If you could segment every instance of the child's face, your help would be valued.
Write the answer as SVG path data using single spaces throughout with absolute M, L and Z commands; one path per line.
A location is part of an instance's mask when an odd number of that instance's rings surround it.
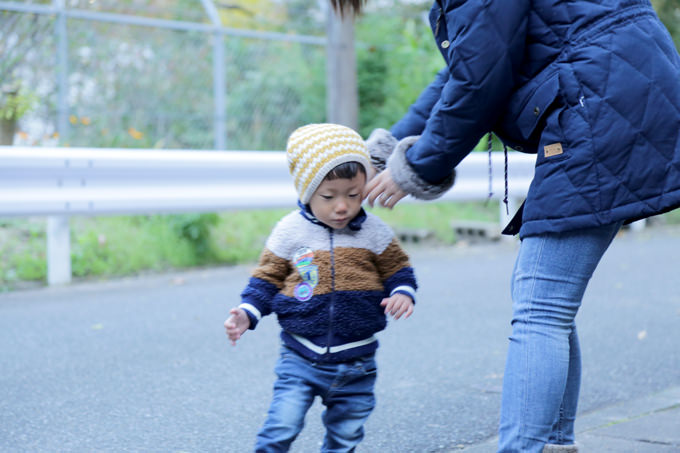
M 366 177 L 364 173 L 360 172 L 351 179 L 345 179 L 341 178 L 330 180 L 324 180 L 313 194 L 309 204 L 312 212 L 318 220 L 335 229 L 342 229 L 358 214 L 361 208 L 362 200 L 362 190 L 366 183 Z

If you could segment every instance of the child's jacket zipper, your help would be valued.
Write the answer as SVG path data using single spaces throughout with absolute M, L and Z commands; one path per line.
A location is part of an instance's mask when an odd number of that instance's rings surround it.
M 330 354 L 331 352 L 333 317 L 334 313 L 335 287 L 335 274 L 334 251 L 334 240 L 333 230 L 329 229 L 330 248 L 331 278 L 331 295 L 329 307 L 328 333 L 328 337 L 326 354 Z

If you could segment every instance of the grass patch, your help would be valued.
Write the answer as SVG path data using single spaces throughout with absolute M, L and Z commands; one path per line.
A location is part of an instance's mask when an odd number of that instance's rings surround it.
M 71 263 L 73 276 L 83 278 L 125 276 L 147 271 L 155 272 L 203 266 L 239 264 L 256 261 L 269 234 L 276 223 L 293 208 L 285 209 L 233 211 L 216 214 L 208 214 L 77 217 L 70 218 L 71 236 Z M 0 249 L 3 259 L 0 263 L 0 290 L 12 289 L 22 281 L 46 282 L 46 218 L 25 218 L 0 221 Z M 449 225 L 453 219 L 498 221 L 498 202 L 482 203 L 440 203 L 405 203 L 392 210 L 379 208 L 367 209 L 380 217 L 395 229 L 402 228 L 431 229 L 441 243 L 453 243 L 455 239 Z
M 12 287 L 19 282 L 26 281 L 44 280 L 46 273 L 46 241 L 44 220 L 37 221 L 31 218 L 15 219 L 7 221 L 0 221 L 0 255 L 2 259 L 0 263 L 0 290 L 5 290 Z
M 71 238 L 71 264 L 73 276 L 83 278 L 127 276 L 147 271 L 155 272 L 204 266 L 245 263 L 256 260 L 269 233 L 277 221 L 290 210 L 280 210 L 228 212 L 218 214 L 192 214 L 182 215 L 75 217 L 70 218 Z M 3 258 L 0 262 L 0 291 L 6 291 L 20 286 L 21 282 L 46 282 L 46 218 L 27 218 L 0 220 L 0 253 Z
M 212 231 L 212 238 L 217 255 L 217 259 L 220 263 L 237 264 L 256 261 L 260 254 L 266 240 L 276 223 L 292 209 L 273 209 L 267 210 L 240 211 L 221 213 L 219 222 Z
M 370 208 L 366 210 L 374 213 L 394 228 L 428 229 L 433 231 L 438 241 L 448 244 L 454 243 L 456 239 L 450 223 L 455 220 L 472 220 L 498 222 L 499 206 L 497 201 L 491 201 L 487 203 L 483 202 L 451 203 L 444 202 L 434 203 L 411 203 L 399 205 L 393 210 L 381 208 Z
M 82 278 L 125 276 L 149 271 L 154 272 L 205 266 L 240 264 L 256 261 L 268 236 L 276 222 L 291 210 L 285 209 L 233 211 L 214 214 L 155 215 L 105 217 L 71 217 L 71 262 L 73 276 Z M 46 282 L 46 218 L 13 218 L 0 221 L 0 291 L 12 289 L 26 282 Z M 493 201 L 488 203 L 481 202 L 459 203 L 445 202 L 423 203 L 403 203 L 393 210 L 381 208 L 367 208 L 395 229 L 427 229 L 433 231 L 437 240 L 444 244 L 453 244 L 456 238 L 449 224 L 455 220 L 470 220 L 498 222 L 499 202 Z M 661 221 L 670 224 L 680 224 L 680 209 L 661 216 Z
M 679 225 L 680 223 L 680 209 L 676 209 L 674 210 L 669 212 L 661 216 L 664 222 L 671 225 Z

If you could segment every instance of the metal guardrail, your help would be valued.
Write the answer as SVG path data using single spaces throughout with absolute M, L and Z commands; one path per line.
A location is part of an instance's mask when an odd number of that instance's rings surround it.
M 285 153 L 281 151 L 181 151 L 136 149 L 106 149 L 43 147 L 0 147 L 0 216 L 48 216 L 48 284 L 67 283 L 71 280 L 69 216 L 185 212 L 213 212 L 237 209 L 253 209 L 277 207 L 294 207 L 297 197 L 288 171 Z M 504 197 L 504 157 L 502 152 L 493 152 L 490 158 L 487 153 L 472 153 L 457 166 L 456 184 L 440 199 L 455 201 L 483 200 L 489 197 L 489 158 L 492 170 L 491 197 L 498 200 Z M 526 194 L 533 175 L 535 156 L 511 152 L 508 169 L 510 216 Z M 507 221 L 506 209 L 501 203 L 500 224 Z M 409 197 L 406 202 L 415 202 Z
M 201 211 L 219 211 L 233 209 L 295 206 L 296 195 L 287 167 L 285 153 L 281 151 L 183 151 L 134 149 L 0 147 L 0 216 L 55 215 L 93 215 Z M 458 166 L 455 186 L 441 198 L 447 200 L 479 200 L 489 196 L 489 156 L 485 153 L 473 153 Z M 516 153 L 509 153 L 509 196 L 522 198 L 526 195 L 533 174 L 534 156 Z M 504 193 L 504 165 L 502 152 L 493 152 L 492 157 L 492 198 L 502 198 Z
M 164 151 L 150 150 L 44 148 L 0 147 L 0 215 L 11 216 L 42 215 L 92 215 L 203 211 L 219 211 L 227 209 L 295 205 L 295 193 L 288 175 L 285 157 L 281 152 Z

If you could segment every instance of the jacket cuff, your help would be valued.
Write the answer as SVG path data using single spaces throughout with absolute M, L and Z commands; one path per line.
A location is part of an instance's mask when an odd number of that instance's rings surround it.
M 415 305 L 415 289 L 409 286 L 403 285 L 395 288 L 390 292 L 390 296 L 391 296 L 398 293 L 403 294 L 409 296 L 412 300 Z
M 368 138 L 365 142 L 369 151 L 371 163 L 375 169 L 379 172 L 383 171 L 386 167 L 386 162 L 392 153 L 398 142 L 398 141 L 388 130 L 379 128 L 373 130 Z
M 254 330 L 258 323 L 261 318 L 261 314 L 259 310 L 253 305 L 245 302 L 240 304 L 238 308 L 242 308 L 249 318 L 250 322 L 249 330 Z
M 405 154 L 408 149 L 416 143 L 420 136 L 408 136 L 399 141 L 392 154 L 387 161 L 387 168 L 389 168 L 393 179 L 400 188 L 417 199 L 428 200 L 432 200 L 441 196 L 453 186 L 455 179 L 455 170 L 452 171 L 451 175 L 441 182 L 437 184 L 430 183 L 421 178 L 414 170 L 408 161 Z

